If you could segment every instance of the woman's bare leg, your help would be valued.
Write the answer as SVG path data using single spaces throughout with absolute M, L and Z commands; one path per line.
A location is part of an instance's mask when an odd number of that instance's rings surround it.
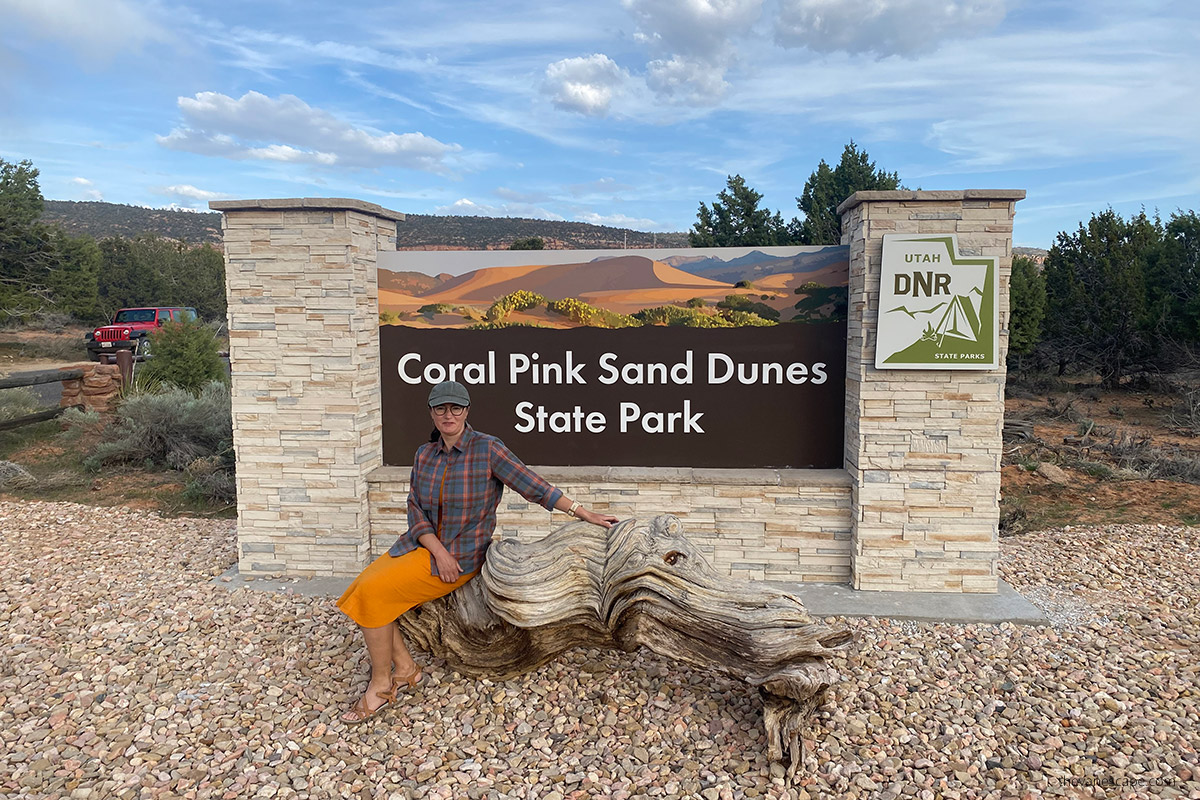
M 391 657 L 396 677 L 406 677 L 411 675 L 416 671 L 417 666 L 408 649 L 400 631 L 399 626 L 394 624 L 393 629 Z
M 393 654 L 393 636 L 388 625 L 379 627 L 373 628 L 361 627 L 371 663 L 371 676 L 365 692 L 363 701 L 367 710 L 375 710 L 386 702 L 378 693 L 391 692 L 391 674 Z M 344 718 L 349 718 L 354 712 L 347 712 Z M 396 625 L 391 622 L 390 627 L 395 629 Z

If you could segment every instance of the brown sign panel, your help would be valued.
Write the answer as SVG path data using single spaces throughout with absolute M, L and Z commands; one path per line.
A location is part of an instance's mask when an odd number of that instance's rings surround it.
M 718 329 L 647 327 L 612 330 L 586 327 L 564 330 L 515 327 L 498 330 L 421 329 L 398 326 L 381 326 L 383 443 L 385 464 L 407 465 L 433 428 L 427 405 L 430 386 L 446 378 L 461 381 L 471 393 L 470 424 L 477 430 L 498 436 L 526 463 L 543 465 L 678 466 L 713 468 L 842 468 L 846 324 L 835 323 Z

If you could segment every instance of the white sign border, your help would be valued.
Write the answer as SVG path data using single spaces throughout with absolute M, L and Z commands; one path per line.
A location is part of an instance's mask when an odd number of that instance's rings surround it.
M 883 235 L 879 291 L 877 302 L 875 341 L 875 366 L 876 370 L 993 371 L 1000 368 L 999 346 L 1000 335 L 999 270 L 999 259 L 994 256 L 961 256 L 959 249 L 957 233 L 950 232 L 921 234 L 913 233 L 891 233 Z M 889 260 L 889 243 L 898 244 L 905 241 L 939 239 L 949 237 L 952 263 L 959 260 L 990 261 L 990 267 L 993 271 L 993 330 L 991 359 L 989 363 L 949 363 L 921 364 L 883 363 L 879 347 L 880 334 L 886 326 L 883 322 L 882 289 L 884 282 L 894 278 L 896 266 L 902 253 L 895 255 Z

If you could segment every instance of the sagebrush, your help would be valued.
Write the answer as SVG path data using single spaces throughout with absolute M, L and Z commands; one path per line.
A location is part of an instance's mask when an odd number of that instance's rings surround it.
M 129 395 L 118 408 L 114 420 L 106 425 L 96 412 L 70 412 L 64 418 L 68 425 L 63 438 L 95 443 L 84 460 L 84 466 L 97 471 L 110 464 L 141 465 L 152 468 L 165 467 L 186 472 L 185 496 L 223 504 L 236 501 L 230 389 L 223 381 L 212 381 L 194 393 L 178 387 L 166 387 L 156 391 Z

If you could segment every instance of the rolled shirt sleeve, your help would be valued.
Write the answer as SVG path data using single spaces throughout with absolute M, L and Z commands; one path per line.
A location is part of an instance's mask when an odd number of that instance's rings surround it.
M 549 511 L 553 511 L 556 503 L 563 496 L 563 492 L 546 481 L 529 468 L 498 439 L 492 438 L 489 456 L 489 466 L 494 476 L 507 486 L 529 501 L 540 505 Z

